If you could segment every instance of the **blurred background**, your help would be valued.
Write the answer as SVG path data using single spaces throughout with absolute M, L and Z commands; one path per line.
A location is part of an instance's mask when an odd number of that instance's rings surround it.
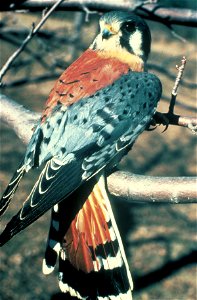
M 116 201 L 112 204 L 125 246 L 134 281 L 135 290 L 134 295 L 134 300 L 196 300 L 196 268 L 194 264 L 196 229 L 196 208 L 195 204 L 185 205 L 145 204 L 139 203 L 130 204 Z M 48 95 L 56 79 L 66 67 L 82 53 L 92 42 L 98 30 L 99 13 L 90 14 L 87 21 L 83 12 L 64 11 L 53 13 L 49 19 L 39 32 L 15 61 L 12 67 L 7 73 L 4 79 L 3 93 L 33 111 L 41 112 Z M 64 295 L 59 292 L 57 276 L 57 272 L 47 277 L 42 274 L 41 267 L 48 231 L 50 213 L 47 213 L 27 229 L 18 235 L 10 242 L 0 250 L 0 299 L 5 300 L 26 299 L 24 300 L 67 299 Z M 182 56 L 186 56 L 187 62 L 184 78 L 179 89 L 175 113 L 185 116 L 195 116 L 196 94 L 196 29 L 182 26 L 172 26 L 176 34 L 164 25 L 157 22 L 148 21 L 152 34 L 152 49 L 149 61 L 149 70 L 161 79 L 163 87 L 163 94 L 158 110 L 162 112 L 167 111 L 174 81 L 177 72 L 175 66 L 180 63 Z M 160 126 L 153 131 L 143 133 L 137 141 L 129 155 L 122 161 L 121 168 L 137 174 L 145 174 L 155 176 L 196 176 L 196 137 L 187 129 L 175 126 L 171 126 L 163 133 L 164 127 Z M 5 63 L 12 53 L 16 50 L 27 35 L 33 23 L 37 23 L 41 17 L 41 12 L 30 13 L 26 12 L 3 12 L 1 16 L 0 26 L 1 48 L 1 66 Z M 2 193 L 24 154 L 25 147 L 8 126 L 1 124 L 1 144 L 0 154 L 1 172 L 0 176 Z M 34 179 L 34 174 L 22 181 L 21 187 L 8 211 L 3 218 L 1 229 L 11 216 L 17 212 L 31 186 Z M 175 6 L 182 6 L 186 8 L 195 8 L 195 1 L 173 1 Z M 168 6 L 172 1 L 164 1 Z

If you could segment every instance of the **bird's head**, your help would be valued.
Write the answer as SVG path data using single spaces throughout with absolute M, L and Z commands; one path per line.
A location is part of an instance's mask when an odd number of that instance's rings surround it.
M 101 51 L 110 52 L 116 52 L 120 57 L 126 55 L 127 53 L 132 54 L 140 58 L 144 62 L 146 62 L 150 51 L 151 43 L 151 36 L 149 28 L 145 21 L 139 17 L 133 14 L 128 12 L 118 11 L 113 11 L 103 15 L 100 20 L 100 31 L 91 46 L 92 49 Z

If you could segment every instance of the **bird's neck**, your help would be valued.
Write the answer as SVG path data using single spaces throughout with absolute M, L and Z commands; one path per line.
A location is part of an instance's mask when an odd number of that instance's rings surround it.
M 115 50 L 105 51 L 104 50 L 100 51 L 97 50 L 97 54 L 103 58 L 113 58 L 117 59 L 123 63 L 128 65 L 131 70 L 137 72 L 143 72 L 145 67 L 144 62 L 139 56 L 132 54 L 125 50 L 124 52 L 124 50 L 120 52 Z

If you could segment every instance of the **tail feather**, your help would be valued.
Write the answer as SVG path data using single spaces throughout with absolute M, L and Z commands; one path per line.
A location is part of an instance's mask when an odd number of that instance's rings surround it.
M 8 207 L 13 197 L 20 182 L 22 178 L 26 172 L 24 164 L 21 164 L 14 174 L 2 197 L 2 198 L 0 201 L 0 216 L 4 214 Z
M 47 243 L 47 245 L 45 253 L 45 257 L 43 260 L 42 270 L 45 275 L 52 273 L 56 264 L 56 261 L 59 254 L 60 248 L 59 228 L 59 207 L 57 203 L 52 209 L 51 218 L 51 222 L 49 231 L 49 235 Z
M 99 180 L 95 179 L 91 190 L 85 202 L 69 224 L 69 226 L 64 227 L 64 222 L 67 222 L 68 210 L 68 206 L 73 204 L 67 201 L 58 205 L 61 206 L 61 213 L 52 213 L 52 219 L 47 248 L 43 265 L 47 266 L 51 272 L 54 268 L 54 263 L 58 254 L 59 258 L 59 285 L 62 292 L 69 294 L 77 299 L 93 299 L 106 300 L 110 299 L 117 300 L 132 300 L 131 292 L 133 287 L 132 279 L 121 239 L 106 191 L 104 178 L 102 175 Z M 57 220 L 59 217 L 59 228 L 55 228 L 54 224 L 58 225 Z M 54 245 L 59 245 L 60 249 L 54 247 Z M 54 241 L 53 248 L 51 241 Z M 54 261 L 50 258 L 54 256 Z M 74 198 L 71 202 L 76 201 Z M 80 190 L 77 194 L 80 195 Z
M 100 188 L 101 188 L 103 195 L 105 198 L 106 203 L 108 212 L 109 212 L 111 218 L 112 226 L 114 230 L 116 236 L 120 249 L 121 255 L 125 265 L 127 273 L 127 275 L 130 287 L 133 289 L 133 283 L 127 260 L 122 241 L 117 225 L 115 219 L 111 206 L 105 187 L 105 179 L 103 176 L 99 179 L 101 180 L 98 182 Z

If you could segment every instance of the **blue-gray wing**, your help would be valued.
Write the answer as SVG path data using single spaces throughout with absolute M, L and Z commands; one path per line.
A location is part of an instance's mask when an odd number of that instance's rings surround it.
M 64 199 L 86 181 L 108 165 L 114 160 L 118 162 L 139 135 L 151 120 L 161 95 L 161 83 L 157 77 L 148 73 L 140 73 L 131 72 L 123 76 L 111 85 L 100 90 L 90 97 L 84 98 L 77 102 L 67 107 L 59 103 L 48 118 L 37 126 L 27 149 L 23 164 L 21 168 L 22 174 L 17 177 L 21 178 L 23 174 L 31 169 L 45 164 L 44 168 L 22 208 L 18 213 L 8 224 L 5 230 L 0 237 L 0 243 L 3 244 L 18 232 L 26 227 L 43 214 L 54 205 Z M 0 208 L 5 205 L 5 201 L 9 202 L 9 195 L 13 195 L 15 191 L 14 184 L 19 184 L 15 176 L 12 180 L 11 188 L 8 187 L 0 203 Z

